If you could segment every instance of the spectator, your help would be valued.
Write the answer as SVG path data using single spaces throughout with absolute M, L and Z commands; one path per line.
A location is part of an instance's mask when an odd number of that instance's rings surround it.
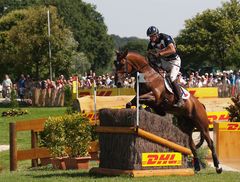
M 63 75 L 60 75 L 57 81 L 56 86 L 57 90 L 62 89 L 64 85 L 66 82 L 66 81 Z
M 18 82 L 18 93 L 21 100 L 25 99 L 24 98 L 25 90 L 25 78 L 24 74 L 21 74 L 21 76 Z
M 27 75 L 26 77 L 25 84 L 25 97 L 26 99 L 30 99 L 32 96 L 33 82 L 32 78 L 29 76 L 31 75 Z
M 2 83 L 2 94 L 3 98 L 10 98 L 12 86 L 12 82 L 8 75 L 6 73 L 5 78 Z

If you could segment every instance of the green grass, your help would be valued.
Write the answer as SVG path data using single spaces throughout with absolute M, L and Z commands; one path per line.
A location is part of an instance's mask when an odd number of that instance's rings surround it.
M 55 182 L 60 182 L 64 181 L 69 182 L 77 182 L 82 181 L 86 182 L 90 181 L 109 182 L 117 181 L 146 182 L 160 182 L 158 181 L 165 182 L 205 182 L 225 182 L 227 181 L 236 182 L 240 181 L 240 173 L 232 172 L 224 172 L 221 174 L 216 174 L 214 170 L 212 169 L 203 170 L 199 173 L 192 176 L 176 176 L 154 177 L 149 177 L 133 178 L 126 176 L 113 177 L 93 176 L 89 175 L 88 171 L 81 170 L 77 171 L 75 170 L 63 171 L 57 170 L 53 170 L 49 167 L 43 167 L 45 168 L 31 169 L 22 171 L 12 172 L 13 173 L 7 172 L 0 174 L 1 181 L 6 182 L 16 182 L 14 181 L 23 182 L 29 181 L 33 182 L 35 181 L 40 182 L 44 182 L 48 181 Z
M 27 182 L 25 181 L 34 182 L 34 181 L 41 182 L 47 182 L 45 181 L 58 182 L 64 181 L 69 182 L 85 181 L 83 182 L 91 181 L 110 181 L 123 181 L 152 182 L 157 181 L 170 182 L 174 181 L 181 182 L 191 181 L 198 182 L 202 181 L 207 182 L 222 182 L 229 181 L 234 182 L 240 181 L 240 173 L 234 172 L 224 172 L 221 174 L 216 174 L 215 170 L 211 168 L 205 169 L 200 172 L 194 176 L 186 177 L 177 176 L 161 177 L 149 177 L 133 178 L 125 176 L 113 177 L 109 177 L 93 176 L 89 175 L 88 171 L 84 170 L 78 170 L 80 171 L 73 170 L 65 171 L 57 170 L 53 170 L 50 166 L 34 168 L 30 168 L 31 164 L 30 160 L 18 162 L 18 170 L 15 172 L 9 172 L 9 151 L 0 152 L 0 165 L 3 169 L 0 173 L 0 181 L 5 182 Z M 0 145 L 6 144 L 7 146 L 9 143 L 9 122 L 19 122 L 25 120 L 40 118 L 46 118 L 49 116 L 55 116 L 64 114 L 67 109 L 58 107 L 56 108 L 23 108 L 29 110 L 30 114 L 22 116 L 14 117 L 0 117 Z M 19 148 L 30 148 L 30 132 L 20 132 L 17 137 L 18 139 L 18 144 Z M 8 109 L 0 108 L 0 114 Z M 91 163 L 91 166 L 97 166 L 97 163 Z

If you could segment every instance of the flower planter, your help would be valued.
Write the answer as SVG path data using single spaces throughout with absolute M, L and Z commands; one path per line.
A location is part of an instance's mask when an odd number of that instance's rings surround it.
M 58 157 L 54 158 L 51 158 L 51 162 L 54 169 L 59 169 L 66 170 L 65 160 L 64 159 L 66 158 L 62 157 Z
M 69 158 L 64 158 L 65 163 L 66 167 L 66 169 L 89 169 L 89 160 L 92 158 L 89 156 L 85 157 L 81 157 Z
M 90 156 L 91 156 L 91 160 L 99 160 L 99 156 L 98 152 L 89 152 Z
M 51 158 L 49 157 L 45 157 L 47 158 L 40 158 L 40 164 L 41 166 L 45 166 L 49 164 L 51 164 Z

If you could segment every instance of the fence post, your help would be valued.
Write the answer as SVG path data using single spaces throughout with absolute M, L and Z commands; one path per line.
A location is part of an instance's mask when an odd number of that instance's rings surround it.
M 31 148 L 33 148 L 31 149 L 36 148 L 36 143 L 37 141 L 36 134 L 32 129 L 31 132 Z M 32 159 L 32 167 L 37 167 L 38 163 L 38 159 Z
M 10 132 L 9 130 L 10 134 L 10 171 L 14 171 L 17 170 L 17 154 L 16 139 L 16 124 L 14 123 L 10 123 L 9 126 Z

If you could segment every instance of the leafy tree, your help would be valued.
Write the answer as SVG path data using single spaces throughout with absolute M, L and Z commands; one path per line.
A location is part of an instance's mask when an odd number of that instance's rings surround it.
M 240 22 L 238 18 L 240 15 L 240 3 L 236 0 L 232 0 L 229 2 L 223 3 L 222 7 L 218 8 L 214 10 L 207 10 L 200 14 L 197 14 L 194 18 L 185 21 L 185 29 L 182 30 L 176 40 L 178 47 L 179 52 L 183 60 L 184 67 L 194 67 L 198 68 L 205 65 L 208 66 L 219 66 L 223 69 L 225 69 L 229 66 L 236 66 L 236 63 L 232 61 L 229 61 L 231 53 L 229 52 L 235 52 L 235 48 L 239 47 L 239 30 Z M 234 55 L 237 56 L 237 54 Z
M 0 59 L 0 63 L 5 70 L 1 69 L 1 72 L 12 71 L 18 75 L 22 73 L 35 74 L 35 78 L 44 77 L 48 76 L 49 60 L 48 43 L 51 42 L 52 58 L 52 66 L 56 72 L 60 74 L 62 73 L 69 74 L 71 62 L 74 51 L 77 47 L 77 42 L 75 41 L 71 31 L 64 26 L 62 19 L 58 18 L 56 8 L 50 6 L 51 16 L 51 36 L 49 40 L 48 32 L 46 8 L 42 7 L 37 8 L 31 8 L 13 11 L 4 16 L 0 20 L 0 52 L 2 56 Z
M 141 55 L 145 55 L 146 53 L 148 43 L 147 40 L 140 39 L 136 40 L 135 40 L 127 42 L 125 46 L 121 47 L 122 50 L 126 50 L 127 49 L 131 51 L 135 51 L 141 54 Z
M 56 6 L 61 17 L 63 17 L 65 24 L 69 26 L 74 35 L 75 41 L 76 39 L 78 43 L 78 47 L 77 51 L 85 54 L 90 62 L 91 69 L 96 70 L 103 68 L 101 67 L 109 68 L 113 54 L 113 42 L 111 38 L 107 33 L 107 28 L 104 22 L 102 15 L 96 11 L 96 7 L 88 3 L 83 2 L 80 0 L 23 0 L 19 1 L 13 0 L 2 0 L 0 7 L 0 15 L 5 14 L 13 10 L 30 6 L 43 5 L 51 5 Z

